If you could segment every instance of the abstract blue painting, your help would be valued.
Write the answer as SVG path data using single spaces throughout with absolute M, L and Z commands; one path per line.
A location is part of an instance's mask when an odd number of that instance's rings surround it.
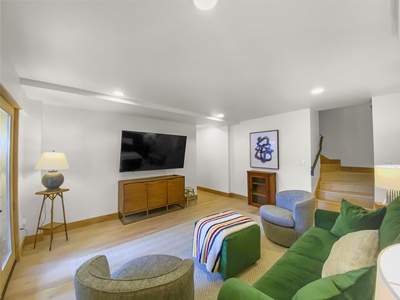
M 250 133 L 250 163 L 251 167 L 256 168 L 262 168 L 279 169 L 279 134 L 278 130 L 273 130 L 269 131 L 256 132 Z

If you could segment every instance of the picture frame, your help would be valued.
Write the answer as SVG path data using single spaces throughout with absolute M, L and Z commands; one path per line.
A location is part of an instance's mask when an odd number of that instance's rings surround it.
M 269 131 L 254 132 L 250 133 L 250 166 L 253 168 L 279 169 L 279 130 L 271 130 Z

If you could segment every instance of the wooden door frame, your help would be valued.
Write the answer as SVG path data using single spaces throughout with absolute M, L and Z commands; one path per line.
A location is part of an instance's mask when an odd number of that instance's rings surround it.
M 12 151 L 11 155 L 12 163 L 11 176 L 12 188 L 10 191 L 11 203 L 13 207 L 13 225 L 14 243 L 15 257 L 16 261 L 19 261 L 21 256 L 21 251 L 19 235 L 19 217 L 18 210 L 19 212 L 18 191 L 18 151 L 19 129 L 19 111 L 21 108 L 9 93 L 0 82 L 0 94 L 14 109 L 14 129 L 12 143 Z

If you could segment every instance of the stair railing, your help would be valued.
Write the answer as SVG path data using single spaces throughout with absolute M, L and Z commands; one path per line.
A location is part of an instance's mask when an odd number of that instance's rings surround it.
M 311 176 L 314 176 L 314 171 L 317 164 L 322 150 L 322 146 L 324 137 L 320 134 L 320 136 L 319 149 L 314 161 L 314 162 L 311 168 Z

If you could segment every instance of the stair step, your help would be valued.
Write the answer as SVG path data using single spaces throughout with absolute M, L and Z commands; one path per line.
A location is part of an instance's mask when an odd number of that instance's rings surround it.
M 374 182 L 372 181 L 360 182 L 351 182 L 353 183 L 345 182 L 337 182 L 325 181 L 321 181 L 320 184 L 320 190 L 336 191 L 351 192 L 364 193 L 373 195 L 374 193 Z
M 319 208 L 335 211 L 340 211 L 341 202 L 343 198 L 352 203 L 368 209 L 374 209 L 374 168 L 361 167 L 341 166 L 341 160 L 328 158 L 321 154 L 320 159 L 321 166 L 320 169 L 320 174 L 319 189 L 316 193 L 317 202 L 316 206 Z
M 374 175 L 373 173 L 369 173 L 347 172 L 339 171 L 337 172 L 333 172 L 321 173 L 321 181 L 345 182 L 359 182 L 374 181 Z
M 323 190 L 319 189 L 317 197 L 322 200 L 328 200 L 330 201 L 339 203 L 339 205 L 343 198 L 344 199 L 348 201 L 363 207 L 368 208 L 373 208 L 374 206 L 374 199 L 373 194 L 368 193 L 364 193 L 344 191 L 333 191 Z
M 340 212 L 340 210 L 341 204 L 338 202 L 334 202 L 320 199 L 316 199 L 317 208 L 331 211 Z
M 320 171 L 321 173 L 326 172 L 340 171 L 341 169 L 341 165 L 339 164 L 321 164 Z
M 317 208 L 331 211 L 340 212 L 341 202 L 329 201 L 330 200 L 318 199 L 317 197 L 316 202 L 316 206 Z M 358 205 L 368 210 L 373 210 L 374 208 L 374 204 L 373 202 L 372 206 L 367 206 L 367 207 L 351 201 L 348 201 L 354 204 Z
M 321 155 L 320 158 L 321 164 L 341 164 L 341 160 L 339 159 L 330 159 L 326 157 L 323 155 Z
M 374 168 L 368 167 L 356 167 L 346 166 L 342 166 L 341 169 L 342 171 L 349 172 L 367 173 L 374 174 Z

